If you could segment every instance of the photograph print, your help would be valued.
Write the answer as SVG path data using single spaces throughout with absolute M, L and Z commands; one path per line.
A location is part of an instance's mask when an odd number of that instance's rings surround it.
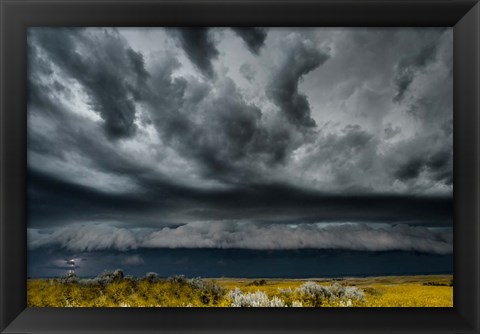
M 103 28 L 31 27 L 27 29 L 28 122 L 27 306 L 35 307 L 453 307 L 453 37 L 452 28 L 311 28 L 225 27 Z

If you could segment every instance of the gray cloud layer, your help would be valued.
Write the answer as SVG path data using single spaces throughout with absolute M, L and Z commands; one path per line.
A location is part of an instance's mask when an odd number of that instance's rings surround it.
M 400 108 L 398 102 L 389 106 L 392 110 L 378 110 L 389 94 L 361 87 L 386 79 L 383 71 L 376 71 L 383 77 L 366 79 L 355 86 L 350 83 L 359 80 L 362 73 L 357 74 L 347 67 L 343 73 L 339 67 L 334 74 L 353 73 L 351 78 L 332 79 L 330 70 L 345 55 L 335 48 L 343 48 L 343 39 L 358 48 L 365 47 L 365 35 L 360 40 L 354 32 L 333 45 L 318 44 L 317 37 L 300 30 L 277 41 L 276 30 L 269 30 L 272 41 L 260 38 L 266 58 L 273 58 L 273 66 L 260 70 L 258 81 L 265 80 L 264 92 L 255 80 L 246 85 L 219 71 L 214 79 L 211 60 L 219 57 L 218 44 L 213 41 L 214 29 L 177 29 L 172 34 L 181 40 L 182 51 L 168 48 L 146 55 L 131 48 L 120 30 L 41 28 L 29 32 L 30 80 L 30 104 L 29 143 L 31 151 L 46 159 L 54 157 L 68 164 L 65 152 L 76 152 L 89 163 L 88 169 L 96 169 L 112 177 L 118 176 L 133 181 L 140 175 L 150 174 L 153 178 L 172 177 L 157 169 L 182 171 L 178 166 L 188 166 L 186 175 L 210 183 L 258 183 L 287 182 L 326 191 L 341 192 L 354 189 L 378 193 L 448 193 L 451 189 L 452 149 L 451 76 L 441 81 L 436 76 L 451 73 L 451 59 L 448 55 L 449 32 L 444 30 L 414 31 L 384 33 L 402 44 L 409 38 L 417 42 L 419 48 L 390 60 L 392 98 L 407 91 L 398 87 L 398 75 L 408 68 L 411 95 Z M 343 84 L 349 93 L 335 99 L 354 106 L 323 114 L 332 102 L 326 100 L 323 107 L 315 96 Z M 208 79 L 182 74 L 186 65 L 179 55 L 183 52 Z M 251 29 L 234 29 L 243 36 L 266 31 Z M 46 122 L 55 127 L 49 134 L 38 126 Z M 101 117 L 102 123 L 85 116 L 93 111 Z M 132 138 L 127 145 L 110 141 L 119 138 Z M 227 67 L 229 60 L 226 54 L 220 61 Z M 246 94 L 251 85 L 256 96 Z M 138 154 L 146 150 L 152 151 L 150 156 Z M 30 160 L 32 168 L 41 164 Z M 385 126 L 377 123 L 386 117 Z M 156 133 L 151 137 L 151 125 Z M 362 170 L 369 174 L 356 175 Z M 355 71 L 363 70 L 363 63 Z M 346 55 L 354 52 L 346 49 Z
M 365 251 L 390 251 L 394 250 L 413 251 L 441 254 L 452 254 L 453 237 L 451 229 L 439 230 L 403 225 L 331 224 L 265 225 L 237 222 L 204 222 L 202 223 L 192 223 L 174 228 L 164 228 L 160 230 L 130 230 L 104 224 L 94 225 L 72 225 L 47 233 L 41 233 L 37 230 L 29 229 L 29 244 L 32 249 L 48 246 L 59 247 L 76 252 L 107 250 L 128 250 L 140 248 L 206 248 L 267 250 L 278 249 L 335 249 Z M 136 264 L 141 260 L 131 258 L 128 264 Z
M 452 224 L 452 121 L 452 29 L 399 29 L 211 28 L 99 29 L 31 28 L 28 33 L 29 88 L 28 115 L 29 220 L 34 246 L 55 244 L 80 250 L 126 249 L 149 246 L 224 247 L 221 240 L 233 247 L 287 248 L 310 247 L 379 250 L 397 249 L 447 253 L 451 243 L 432 230 L 409 227 L 342 226 L 327 231 L 300 224 L 315 222 L 376 222 L 446 226 Z M 101 224 L 91 231 L 70 224 L 115 221 L 121 226 L 115 229 Z M 235 231 L 239 218 L 258 222 L 240 231 Z M 131 226 L 150 228 L 156 231 L 140 238 Z M 299 226 L 295 230 L 283 225 L 285 221 Z M 222 225 L 201 223 L 222 220 Z M 280 239 L 278 245 L 268 234 Z

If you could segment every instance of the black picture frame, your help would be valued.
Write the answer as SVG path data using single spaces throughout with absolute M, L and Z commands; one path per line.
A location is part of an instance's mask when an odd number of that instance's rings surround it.
M 480 37 L 480 4 L 473 0 L 397 0 L 393 1 L 371 0 L 324 1 L 320 0 L 228 0 L 170 0 L 70 1 L 42 0 L 29 1 L 15 0 L 0 0 L 1 44 L 1 177 L 0 212 L 1 216 L 0 333 L 141 333 L 145 332 L 166 333 L 206 332 L 211 333 L 304 333 L 308 332 L 431 333 L 480 333 L 479 285 L 480 281 L 479 175 Z M 26 162 L 26 80 L 26 29 L 32 26 L 337 26 L 342 27 L 369 26 L 376 27 L 399 26 L 440 26 L 453 27 L 454 37 L 454 308 L 360 308 L 290 309 L 156 308 L 100 309 L 26 308 L 26 187 L 27 183 Z

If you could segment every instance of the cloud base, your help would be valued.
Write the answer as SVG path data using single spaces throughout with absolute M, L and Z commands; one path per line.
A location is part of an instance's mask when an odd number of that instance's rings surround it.
M 430 228 L 419 226 L 384 224 L 335 223 L 327 224 L 273 224 L 269 225 L 244 222 L 203 222 L 199 223 L 191 223 L 172 228 L 166 227 L 160 230 L 144 229 L 131 229 L 121 228 L 106 224 L 81 224 L 64 227 L 47 233 L 34 229 L 28 229 L 30 250 L 45 247 L 59 247 L 76 252 L 110 250 L 118 250 L 123 251 L 144 248 L 207 248 L 230 249 L 275 250 L 310 249 L 328 249 L 366 251 L 412 251 L 439 254 L 451 254 L 453 250 L 453 237 L 452 230 L 448 228 Z

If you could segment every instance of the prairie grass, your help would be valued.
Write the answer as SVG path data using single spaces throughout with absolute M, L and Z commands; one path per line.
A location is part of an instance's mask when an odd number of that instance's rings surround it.
M 27 279 L 27 306 L 32 307 L 228 307 L 232 306 L 323 307 L 453 307 L 453 283 L 451 275 L 409 276 L 329 279 L 243 279 L 239 278 L 199 279 L 187 279 L 181 276 L 169 278 L 160 278 L 154 274 L 140 279 L 109 274 L 95 279 Z
M 376 307 L 451 307 L 453 306 L 453 288 L 448 286 L 426 286 L 415 284 L 400 284 L 391 286 L 383 285 L 373 285 L 372 288 L 378 293 L 374 295 L 371 293 L 367 306 Z

